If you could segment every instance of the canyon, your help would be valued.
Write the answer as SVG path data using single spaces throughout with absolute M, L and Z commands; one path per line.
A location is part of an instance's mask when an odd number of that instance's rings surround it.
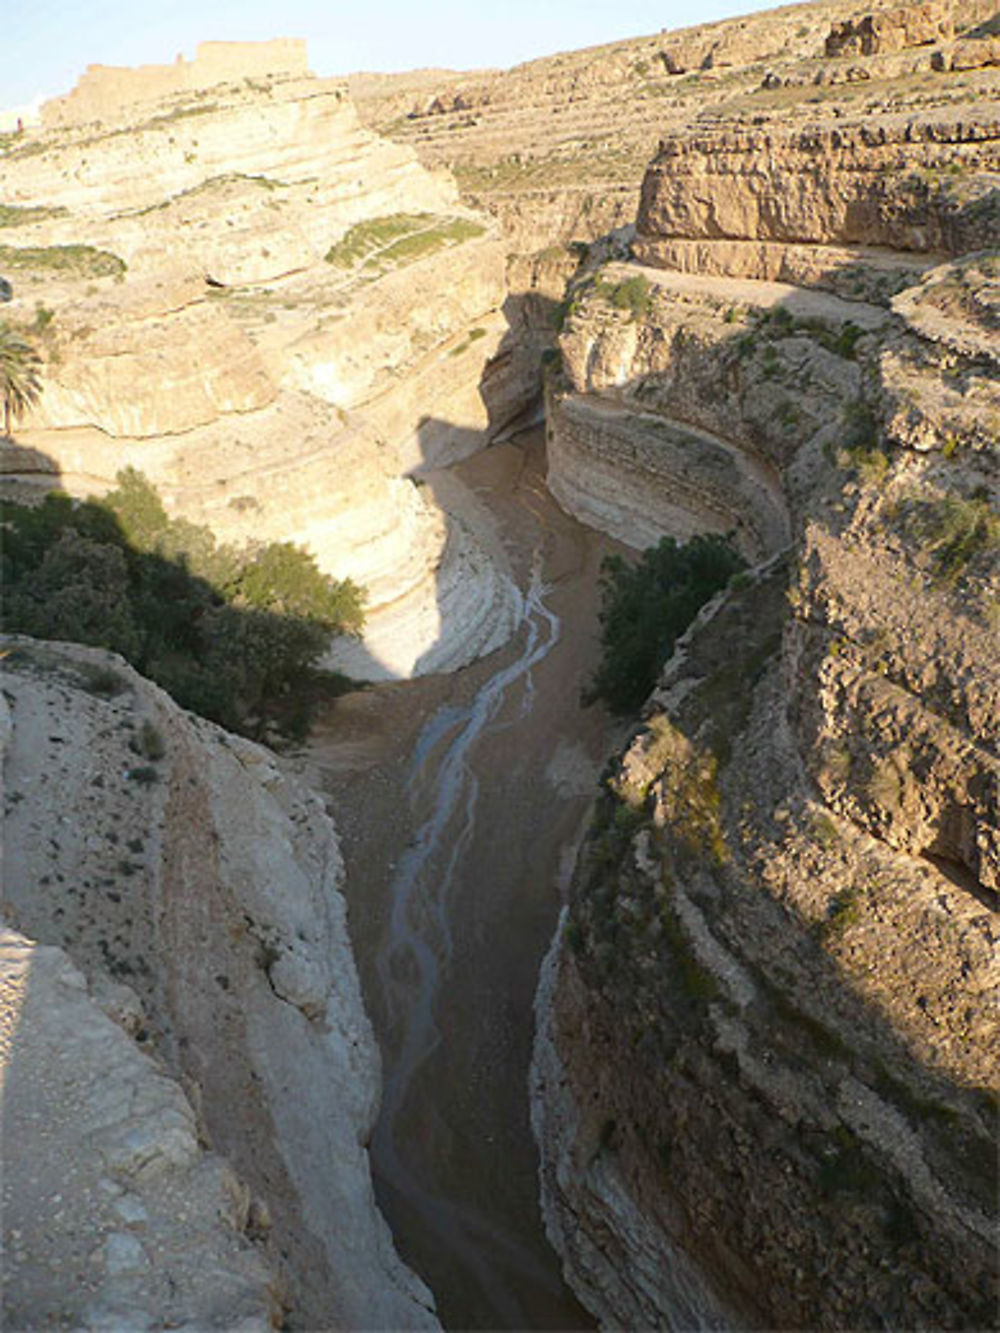
M 193 61 L 129 71 L 98 66 L 0 149 L 0 271 L 12 289 L 2 314 L 43 352 L 43 391 L 0 450 L 5 498 L 102 495 L 128 465 L 154 482 L 169 513 L 232 541 L 293 541 L 367 592 L 365 636 L 333 639 L 323 661 L 365 686 L 329 704 L 305 744 L 275 753 L 200 719 L 100 648 L 4 638 L 3 1104 L 6 1172 L 4 1314 L 11 1327 L 400 1328 L 986 1328 L 995 1318 L 1000 679 L 996 647 L 1000 601 L 1000 102 L 995 5 L 819 1 L 488 71 L 314 78 L 301 43 L 204 43 Z M 638 718 L 580 704 L 597 662 L 602 558 L 704 533 L 730 536 L 746 564 L 679 640 Z

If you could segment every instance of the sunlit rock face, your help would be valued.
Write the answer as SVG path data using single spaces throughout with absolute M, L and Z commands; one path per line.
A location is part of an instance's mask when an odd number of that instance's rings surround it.
M 3 915 L 18 931 L 0 941 L 0 1013 L 4 1026 L 4 1132 L 13 1167 L 5 1184 L 5 1227 L 14 1227 L 14 1261 L 5 1270 L 5 1327 L 36 1328 L 41 1319 L 68 1325 L 136 1327 L 155 1323 L 264 1330 L 289 1317 L 307 1326 L 437 1328 L 430 1294 L 398 1259 L 374 1203 L 366 1147 L 378 1104 L 378 1058 L 348 940 L 337 833 L 318 796 L 280 770 L 272 753 L 185 712 L 112 653 L 19 638 L 5 642 L 4 692 L 0 704 L 4 791 L 9 801 Z
M 1000 590 L 995 111 L 951 85 L 949 112 L 924 107 L 934 88 L 905 82 L 871 99 L 870 114 L 773 109 L 751 125 L 738 107 L 669 137 L 647 174 L 632 261 L 579 272 L 570 284 L 548 389 L 549 483 L 560 502 L 585 521 L 641 545 L 660 536 L 731 531 L 752 566 L 703 610 L 679 643 L 603 782 L 540 990 L 532 1095 L 547 1229 L 576 1291 L 603 1324 L 619 1327 L 978 1327 L 992 1318 L 996 1272 L 997 887 L 1000 882 L 997 625 Z
M 981 107 L 960 106 L 935 113 L 882 115 L 876 123 L 860 117 L 805 129 L 779 128 L 758 129 L 736 124 L 694 134 L 680 133 L 665 138 L 645 177 L 637 222 L 636 253 L 647 262 L 673 267 L 676 242 L 724 242 L 750 242 L 743 248 L 729 246 L 733 262 L 751 259 L 763 243 L 879 247 L 898 252 L 965 253 L 995 243 L 999 223 L 995 197 L 1000 113 L 988 104 Z M 748 276 L 772 276 L 751 271 L 744 262 L 742 272 Z
M 22 449 L 5 452 L 5 470 L 92 494 L 110 486 L 122 466 L 136 466 L 162 489 L 171 512 L 206 522 L 227 538 L 290 540 L 307 545 L 325 571 L 366 585 L 369 645 L 351 658 L 360 675 L 405 676 L 443 662 L 462 663 L 506 638 L 517 615 L 515 590 L 482 549 L 473 523 L 449 515 L 405 478 L 466 456 L 522 407 L 531 378 L 486 376 L 491 360 L 509 362 L 504 251 L 490 222 L 461 207 L 450 176 L 421 168 L 412 152 L 363 129 L 342 86 L 306 77 L 291 49 L 276 73 L 205 82 L 240 54 L 228 49 L 188 68 L 180 91 L 152 79 L 146 96 L 109 111 L 103 93 L 130 72 L 93 73 L 37 134 L 14 146 L 0 164 L 13 224 L 4 231 L 15 295 L 7 310 L 15 322 L 44 321 L 44 394 L 17 434 Z

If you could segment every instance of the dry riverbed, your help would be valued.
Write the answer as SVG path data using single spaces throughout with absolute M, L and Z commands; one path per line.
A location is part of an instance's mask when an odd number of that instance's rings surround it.
M 315 729 L 307 756 L 335 814 L 345 854 L 351 930 L 368 1006 L 383 1049 L 385 1093 L 373 1150 L 377 1192 L 402 1253 L 434 1289 L 443 1321 L 449 1328 L 584 1328 L 593 1324 L 560 1281 L 557 1260 L 544 1239 L 538 1210 L 537 1159 L 529 1127 L 527 1095 L 534 990 L 603 760 L 619 731 L 601 708 L 581 709 L 580 690 L 596 664 L 599 563 L 615 544 L 564 515 L 545 491 L 543 432 L 534 431 L 468 459 L 444 479 L 452 502 L 458 479 L 484 503 L 525 597 L 525 619 L 511 644 L 458 673 L 364 689 L 340 699 Z

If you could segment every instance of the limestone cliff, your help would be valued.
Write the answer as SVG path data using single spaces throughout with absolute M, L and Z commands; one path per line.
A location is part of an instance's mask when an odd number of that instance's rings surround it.
M 5 937 L 3 969 L 5 1025 L 4 1136 L 11 1166 L 5 1185 L 5 1219 L 13 1249 L 5 1294 L 5 1327 L 36 1328 L 42 1318 L 65 1324 L 265 1328 L 284 1318 L 300 1328 L 436 1328 L 430 1294 L 399 1261 L 373 1200 L 366 1149 L 378 1101 L 378 1055 L 361 1000 L 340 891 L 342 867 L 335 831 L 318 798 L 278 768 L 271 753 L 182 711 L 120 660 L 97 650 L 11 639 L 4 651 L 4 918 L 27 938 Z M 48 1145 L 40 1160 L 28 1156 L 27 1139 Z
M 42 1325 L 82 1327 L 171 1327 L 190 1321 L 204 1329 L 268 1330 L 281 1315 L 283 1283 L 254 1237 L 262 1217 L 260 1206 L 224 1160 L 200 1143 L 196 1114 L 181 1087 L 129 1034 L 140 1029 L 143 1015 L 130 989 L 109 981 L 89 995 L 86 981 L 61 948 L 40 945 L 5 927 L 0 934 L 0 1065 L 6 1169 L 4 1194 L 5 1264 L 2 1310 L 6 1329 L 35 1329 Z
M 697 243 L 695 263 L 701 272 L 709 268 L 712 243 L 731 243 L 721 254 L 730 260 L 741 253 L 778 266 L 786 246 L 878 247 L 897 252 L 965 253 L 993 243 L 1000 232 L 997 180 L 1000 176 L 1000 105 L 961 106 L 935 116 L 910 112 L 863 121 L 846 121 L 797 131 L 720 128 L 704 134 L 679 134 L 663 141 L 644 181 L 637 225 L 636 255 L 674 268 L 691 243 Z M 756 278 L 777 276 L 745 262 L 741 271 Z M 817 268 L 834 267 L 835 256 L 819 256 Z M 864 250 L 856 255 L 855 266 L 865 264 Z
M 361 676 L 404 676 L 470 660 L 505 639 L 516 615 L 516 590 L 466 523 L 404 477 L 463 456 L 522 408 L 528 383 L 517 374 L 488 377 L 486 367 L 506 350 L 504 255 L 491 224 L 459 206 L 451 178 L 422 169 L 411 152 L 362 129 L 341 85 L 287 74 L 189 89 L 121 108 L 114 121 L 68 119 L 8 147 L 0 160 L 8 225 L 0 262 L 15 288 L 8 315 L 40 339 L 45 357 L 43 397 L 17 434 L 23 449 L 4 448 L 4 471 L 30 480 L 52 475 L 73 492 L 106 489 L 122 466 L 137 466 L 164 492 L 170 508 L 236 540 L 266 537 L 304 542 L 329 574 L 356 579 L 368 589 L 367 648 L 350 661 Z
M 988 1326 L 995 1312 L 997 887 L 1000 882 L 997 627 L 1000 568 L 995 249 L 936 264 L 928 250 L 996 245 L 993 128 L 971 107 L 958 132 L 915 115 L 902 126 L 787 128 L 782 137 L 724 127 L 677 137 L 649 168 L 635 249 L 648 266 L 616 264 L 578 275 L 565 303 L 560 366 L 548 382 L 550 485 L 574 513 L 639 546 L 663 533 L 732 530 L 755 567 L 702 612 L 668 664 L 630 743 L 608 771 L 539 996 L 533 1095 L 547 1225 L 573 1285 L 604 1325 L 623 1327 L 967 1328 Z M 911 249 L 915 264 L 889 273 L 873 244 Z M 939 132 L 956 169 L 940 187 L 935 166 Z
M 996 12 L 991 0 L 875 0 L 865 7 L 848 0 L 821 0 L 611 43 L 534 60 L 507 71 L 421 72 L 417 76 L 355 76 L 349 83 L 364 123 L 414 148 L 424 163 L 453 169 L 466 202 L 495 215 L 513 251 L 525 252 L 572 240 L 594 240 L 613 228 L 633 223 L 645 170 L 663 136 L 686 133 L 698 121 L 707 130 L 718 115 L 733 130 L 752 131 L 776 116 L 815 117 L 816 107 L 881 118 L 912 103 L 939 108 L 996 98 L 996 82 L 986 68 L 997 59 L 988 24 Z M 965 87 L 942 75 L 954 69 L 981 70 Z M 837 48 L 836 32 L 875 34 Z

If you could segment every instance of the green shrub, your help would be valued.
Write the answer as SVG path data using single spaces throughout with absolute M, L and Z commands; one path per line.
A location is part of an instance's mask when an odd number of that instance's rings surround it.
M 353 226 L 326 253 L 325 260 L 336 267 L 348 270 L 359 269 L 375 274 L 436 252 L 440 249 L 458 244 L 483 234 L 486 228 L 471 219 L 441 217 L 431 214 L 406 214 L 400 213 L 366 220 Z
M 907 536 L 931 555 L 937 579 L 946 583 L 954 582 L 975 558 L 981 556 L 996 556 L 1000 551 L 1000 516 L 984 495 L 975 495 L 970 498 L 949 495 L 934 499 L 916 499 L 905 502 L 902 508 L 903 529 Z
M 834 895 L 828 905 L 826 919 L 821 923 L 820 932 L 821 938 L 831 938 L 841 934 L 862 919 L 864 908 L 864 900 L 861 888 L 855 884 L 850 884 Z
M 863 335 L 865 331 L 852 322 L 847 322 L 835 337 L 830 348 L 838 355 L 846 359 L 856 359 L 856 344 Z
M 778 339 L 798 335 L 806 335 L 812 338 L 828 351 L 846 359 L 856 359 L 856 343 L 864 334 L 864 330 L 851 321 L 837 327 L 833 326 L 823 319 L 813 317 L 797 318 L 786 307 L 778 305 L 766 312 L 757 322 L 757 331 L 765 337 Z
M 891 465 L 891 458 L 881 445 L 878 422 L 872 407 L 859 399 L 847 405 L 841 415 L 843 431 L 842 446 L 837 460 L 839 465 L 853 471 L 860 482 L 866 485 L 877 485 L 883 481 Z
M 45 269 L 76 277 L 122 276 L 126 270 L 126 263 L 114 254 L 86 245 L 64 245 L 39 248 L 0 246 L 0 266 L 12 269 Z
M 317 567 L 313 556 L 291 543 L 268 543 L 256 549 L 236 582 L 234 600 L 238 604 L 322 625 L 338 625 L 343 632 L 358 633 L 363 623 L 362 597 L 357 586 L 347 581 L 336 581 L 323 574 Z
M 607 301 L 616 309 L 629 311 L 633 320 L 648 315 L 653 302 L 653 287 L 647 278 L 640 274 L 615 283 L 602 280 L 597 282 L 594 289 L 596 294 Z
M 15 227 L 66 214 L 68 210 L 61 206 L 27 206 L 0 204 L 0 227 Z
M 102 501 L 75 503 L 63 494 L 51 494 L 37 507 L 0 503 L 4 627 L 39 637 L 80 642 L 115 650 L 186 706 L 234 729 L 258 735 L 268 715 L 284 714 L 303 693 L 334 633 L 356 633 L 363 623 L 363 596 L 354 583 L 330 579 L 319 571 L 310 555 L 288 543 L 257 544 L 241 549 L 217 542 L 209 529 L 168 517 L 155 490 L 142 475 L 130 469 L 119 474 L 117 489 Z M 145 758 L 157 758 L 151 733 L 143 741 Z M 85 684 L 93 692 L 112 693 L 98 682 Z
M 131 747 L 135 753 L 151 761 L 156 761 L 163 758 L 166 753 L 166 746 L 162 736 L 157 727 L 148 718 L 143 720 L 138 734 L 131 743 Z
M 675 643 L 701 608 L 745 564 L 726 538 L 702 535 L 681 546 L 673 538 L 665 538 L 633 564 L 618 556 L 607 557 L 602 566 L 602 596 L 601 627 L 602 661 L 584 696 L 586 703 L 602 699 L 615 713 L 631 713 L 644 702 Z
M 168 530 L 170 520 L 156 490 L 137 469 L 128 466 L 116 475 L 117 487 L 103 498 L 102 505 L 116 517 L 126 541 L 140 550 L 149 551 L 156 549 L 157 542 Z
M 122 693 L 127 688 L 125 682 L 119 673 L 110 668 L 87 664 L 80 669 L 82 687 L 88 692 L 101 697 L 112 698 Z

